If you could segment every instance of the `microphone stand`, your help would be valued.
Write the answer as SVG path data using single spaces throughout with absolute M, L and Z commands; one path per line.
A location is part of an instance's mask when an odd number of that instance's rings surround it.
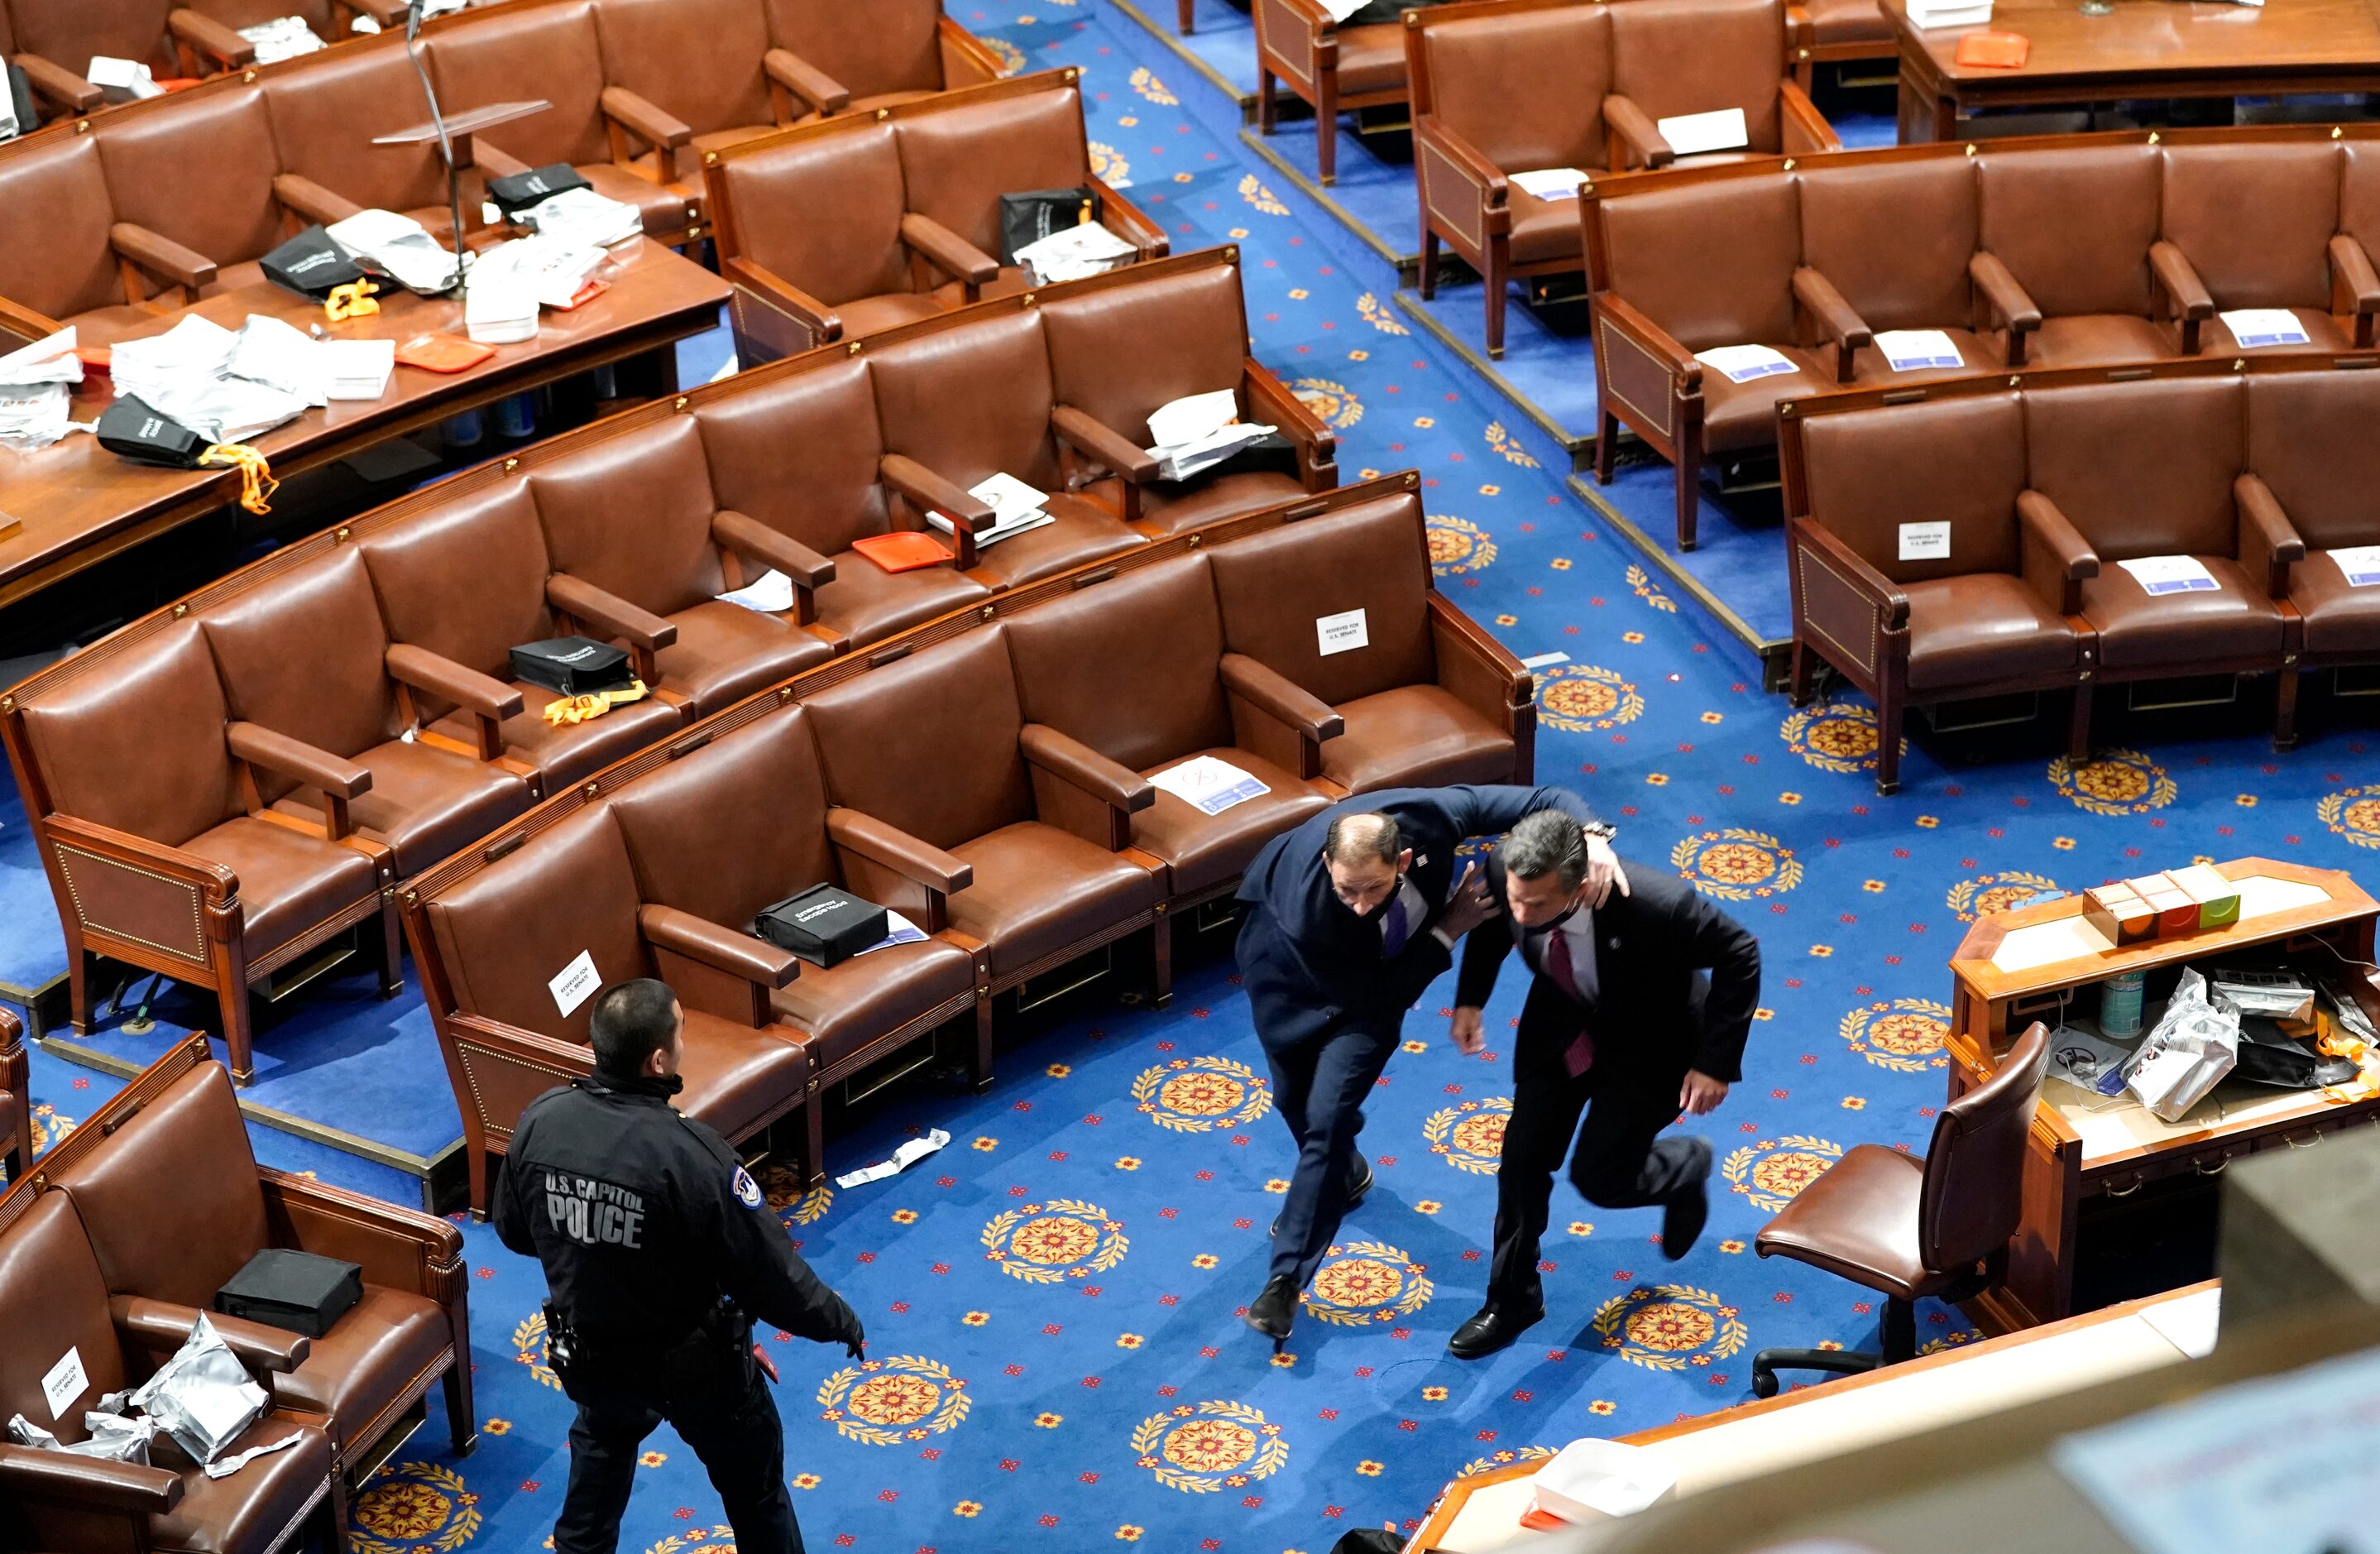
M 462 215 L 459 170 L 438 98 L 418 52 L 418 37 L 424 19 L 425 0 L 409 0 L 405 34 L 408 58 L 422 86 L 446 171 L 450 200 L 451 238 L 455 257 L 455 297 L 468 306 L 468 274 L 465 261 L 467 253 Z

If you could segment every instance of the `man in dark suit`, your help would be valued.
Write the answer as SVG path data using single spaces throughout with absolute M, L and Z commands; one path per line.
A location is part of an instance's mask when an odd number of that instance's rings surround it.
M 1475 864 L 1457 875 L 1456 851 L 1467 838 L 1504 832 L 1534 810 L 1551 809 L 1581 845 L 1580 890 L 1598 901 L 1619 873 L 1603 828 L 1582 798 L 1563 788 L 1467 784 L 1439 789 L 1396 789 L 1342 801 L 1267 844 L 1246 871 L 1237 898 L 1249 905 L 1236 953 L 1257 1031 L 1269 1061 L 1275 1105 L 1298 1145 L 1297 1162 L 1275 1231 L 1269 1282 L 1246 1313 L 1249 1324 L 1280 1343 L 1290 1332 L 1297 1303 L 1349 1207 L 1369 1188 L 1371 1172 L 1354 1150 L 1364 1100 L 1401 1039 L 1403 1017 L 1426 988 L 1451 965 L 1453 941 L 1492 912 Z M 1596 828 L 1592 858 L 1582 827 Z
M 1534 814 L 1520 821 L 1488 858 L 1488 893 L 1505 909 L 1469 935 L 1459 977 L 1451 1034 L 1465 1053 L 1482 1048 L 1481 1014 L 1506 953 L 1516 947 L 1535 974 L 1514 1042 L 1513 1111 L 1503 1136 L 1488 1302 L 1453 1334 L 1449 1352 L 1466 1360 L 1501 1350 L 1545 1314 L 1537 1265 L 1554 1172 L 1569 1150 L 1572 1180 L 1587 1200 L 1606 1208 L 1664 1205 L 1662 1250 L 1672 1261 L 1684 1256 L 1706 1221 L 1710 1144 L 1700 1136 L 1658 1136 L 1682 1112 L 1700 1116 L 1719 1106 L 1735 1080 L 1759 989 L 1759 948 L 1754 936 L 1674 875 L 1642 870 L 1628 895 L 1595 904 L 1577 828 Z

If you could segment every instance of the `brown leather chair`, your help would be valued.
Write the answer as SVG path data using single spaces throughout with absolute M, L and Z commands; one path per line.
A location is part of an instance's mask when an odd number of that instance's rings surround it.
M 1793 46 L 1794 78 L 1805 92 L 1812 88 L 1816 63 L 1897 59 L 1896 35 L 1876 0 L 1801 0 L 1796 8 L 1803 13 L 1800 39 Z
M 740 358 L 749 365 L 844 337 L 865 335 L 990 297 L 1008 296 L 1026 289 L 1022 270 L 1001 261 L 1001 198 L 1008 192 L 1089 187 L 1099 194 L 1100 224 L 1149 257 L 1163 256 L 1169 246 L 1160 228 L 1093 175 L 1075 68 L 1070 67 L 938 95 L 879 112 L 819 121 L 708 155 L 704 173 L 716 217 L 721 272 L 738 287 L 733 310 Z
M 18 65 L 24 72 L 33 96 L 34 122 L 18 127 L 20 134 L 66 115 L 87 115 L 102 108 L 105 93 L 83 78 L 77 68 L 20 50 L 6 4 L 0 2 L 0 58 Z
M 0 1491 L 9 1511 L 0 1530 L 11 1548 L 208 1550 L 212 1554 L 283 1554 L 320 1536 L 332 1550 L 346 1548 L 346 1494 L 326 1418 L 276 1405 L 233 1442 L 234 1451 L 266 1445 L 294 1435 L 298 1443 L 259 1458 L 228 1477 L 210 1479 L 200 1466 L 136 1465 L 0 1442 Z M 71 1196 L 28 1182 L 0 1197 L 0 1412 L 38 1419 L 65 1443 L 87 1439 L 81 1415 L 102 1394 L 139 1384 L 186 1339 L 199 1311 L 165 1301 L 112 1295 Z M 312 1342 L 302 1335 L 220 1315 L 209 1320 L 251 1372 L 268 1372 L 275 1385 L 308 1361 Z M 85 1391 L 55 1419 L 44 1397 L 42 1378 L 69 1349 L 79 1353 L 88 1382 Z
M 849 112 L 865 113 L 1001 79 L 1007 67 L 997 55 L 943 13 L 937 0 L 877 0 L 862 8 L 833 0 L 765 0 L 773 51 L 770 69 L 773 87 L 786 98 L 785 113 L 822 116 Z
M 2343 146 L 2331 141 L 2258 144 L 2177 144 L 2164 152 L 2160 241 L 2151 248 L 2152 266 L 2179 330 L 2179 353 L 2234 357 L 2242 350 L 2218 314 L 2237 309 L 2282 309 L 2289 311 L 2309 336 L 2307 346 L 2277 347 L 2330 353 L 2370 342 L 2373 317 L 2380 311 L 2380 281 L 2360 242 L 2338 231 Z M 2352 334 L 2341 325 L 2342 317 L 2353 318 Z
M 428 121 L 427 102 L 400 30 L 305 57 L 301 67 L 261 72 L 277 152 L 273 189 L 281 203 L 309 223 L 333 224 L 367 208 L 397 212 L 417 221 L 443 244 L 453 225 L 446 169 L 436 143 L 375 146 L 374 138 L 404 131 Z M 461 167 L 462 216 L 467 233 L 480 229 L 486 174 L 468 160 Z M 491 101 L 441 101 L 445 113 L 458 114 Z M 477 138 L 465 136 L 457 146 L 458 157 L 471 152 Z M 534 93 L 516 81 L 519 95 L 543 95 L 541 83 Z
M 653 177 L 691 183 L 698 179 L 705 154 L 768 133 L 786 122 L 773 100 L 768 23 L 761 0 L 600 0 L 595 14 L 608 82 L 601 104 L 611 122 L 615 161 Z
M 257 1164 L 226 1072 L 208 1057 L 204 1040 L 191 1040 L 161 1059 L 43 1157 L 43 1179 L 76 1206 L 112 1298 L 203 1309 L 251 1257 L 266 1248 L 287 1248 L 356 1263 L 363 1269 L 362 1299 L 317 1338 L 297 1367 L 270 1378 L 270 1390 L 283 1409 L 322 1416 L 349 1483 L 359 1484 L 405 1440 L 425 1410 L 429 1387 L 443 1380 L 451 1443 L 459 1455 L 475 1444 L 467 1274 L 460 1232 L 443 1220 Z
M 1251 10 L 1257 44 L 1258 89 L 1257 128 L 1260 135 L 1270 136 L 1277 117 L 1277 79 L 1311 105 L 1317 115 L 1318 179 L 1325 188 L 1335 184 L 1336 134 L 1340 112 L 1405 103 L 1407 92 L 1404 44 L 1400 25 L 1387 20 L 1338 24 L 1318 0 L 1253 0 Z
M 795 978 L 798 965 L 790 954 L 672 908 L 643 904 L 625 842 L 610 808 L 599 807 L 569 816 L 539 838 L 425 898 L 419 916 L 408 915 L 424 986 L 462 1111 L 472 1210 L 486 1215 L 492 1158 L 502 1156 L 523 1108 L 540 1093 L 594 1068 L 588 1038 L 591 996 L 564 1014 L 549 984 L 582 953 L 590 959 L 600 986 L 653 976 L 672 982 L 685 1009 L 683 1088 L 675 1107 L 738 1143 L 756 1136 L 805 1102 L 812 1081 L 808 1043 L 771 1014 L 770 996 Z M 813 1183 L 823 1174 L 815 1150 L 805 1164 Z
M 1835 1274 L 1885 1296 L 1880 1353 L 1778 1349 L 1759 1351 L 1752 1363 L 1754 1391 L 1763 1399 L 1776 1395 L 1778 1367 L 1850 1375 L 1907 1361 L 1916 1354 L 1912 1304 L 1923 1297 L 1959 1302 L 1993 1287 L 2004 1278 L 2008 1246 L 2020 1223 L 2027 1142 L 2049 1055 L 2048 1029 L 2037 1021 L 2014 1044 L 1991 1079 L 1941 1110 L 1927 1153 L 1921 1158 L 1872 1143 L 1856 1146 L 1791 1200 L 1755 1238 L 1761 1257 L 1782 1256 Z
M 2302 552 L 2278 563 L 2301 636 L 2294 670 L 2284 668 L 2282 696 L 2289 699 L 2301 673 L 2380 663 L 2380 587 L 2350 587 L 2337 552 L 2380 544 L 2380 443 L 2369 434 L 2380 409 L 2380 380 L 2368 370 L 2263 374 L 2249 381 L 2249 473 L 2235 491 L 2242 511 L 2255 510 L 2265 531 L 2279 536 L 2284 557 L 2293 538 Z M 2293 728 L 2279 741 L 2286 746 L 2294 738 Z
M 65 111 L 88 114 L 105 102 L 84 77 L 91 58 L 103 55 L 148 65 L 158 79 L 190 78 L 253 64 L 255 48 L 214 14 L 220 6 L 183 6 L 167 0 L 6 0 L 15 40 L 10 49 L 38 91 Z M 289 5 L 282 14 L 298 14 L 303 3 Z M 237 22 L 245 25 L 271 18 L 268 15 Z
M 2163 157 L 2153 144 L 2070 146 L 1982 161 L 1978 170 L 1980 246 L 1973 269 L 1984 317 L 1994 325 L 2008 365 L 2073 366 L 2155 359 L 2172 353 L 2172 336 L 2159 322 L 2160 285 L 2149 251 L 2159 240 Z
M 34 1151 L 28 1055 L 22 1040 L 23 1024 L 14 1014 L 0 1008 L 0 1163 L 12 1184 L 21 1180 Z
M 797 597 L 833 577 L 833 565 L 786 541 L 776 530 L 720 507 L 710 487 L 701 433 L 691 417 L 681 416 L 589 442 L 537 467 L 530 480 L 554 570 L 546 590 L 555 609 L 599 638 L 625 638 L 646 682 L 688 702 L 694 716 L 708 713 L 833 655 L 834 641 L 798 624 L 814 613 L 804 607 L 793 622 L 716 598 L 775 567 L 794 579 Z M 725 562 L 733 556 L 739 575 L 731 582 Z
M 286 813 L 267 819 L 264 793 L 279 782 L 270 763 L 303 751 L 263 730 L 228 732 L 233 715 L 199 621 L 184 620 L 76 665 L 32 696 L 18 696 L 6 727 L 9 754 L 68 933 L 70 1002 L 76 1031 L 89 1033 L 100 955 L 214 989 L 235 1078 L 245 1084 L 253 1071 L 248 989 L 362 924 L 366 944 L 379 953 L 384 992 L 399 988 L 395 865 L 386 848 L 357 834 L 334 839 L 322 825 Z M 359 796 L 370 781 L 342 763 L 337 777 Z
M 2099 572 L 2083 541 L 2047 504 L 2027 496 L 2023 407 L 2013 392 L 1787 419 L 1790 580 L 1794 625 L 1791 698 L 1806 706 L 1815 661 L 1828 662 L 1874 699 L 1878 713 L 1877 791 L 1897 792 L 1906 710 L 1911 704 L 2062 689 L 2073 698 L 2071 756 L 2086 755 L 2095 650 L 2080 616 L 2082 587 Z M 1901 560 L 1902 525 L 1948 524 L 1945 553 L 1935 559 Z

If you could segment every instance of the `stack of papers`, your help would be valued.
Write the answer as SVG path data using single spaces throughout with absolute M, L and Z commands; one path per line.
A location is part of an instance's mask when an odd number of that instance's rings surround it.
M 1540 201 L 1575 200 L 1580 186 L 1588 176 L 1581 170 L 1572 166 L 1512 173 L 1507 180 Z
M 1939 330 L 1881 331 L 1874 335 L 1874 344 L 1895 371 L 1949 369 L 1955 370 L 1964 366 L 1960 352 L 1946 332 Z
M 631 239 L 642 232 L 642 214 L 636 206 L 603 197 L 588 188 L 574 188 L 556 194 L 521 212 L 519 222 L 539 234 L 574 246 L 603 249 Z
M 1678 156 L 1685 156 L 1747 148 L 1749 128 L 1742 110 L 1739 107 L 1659 118 L 1655 125 L 1658 132 Z
M 1231 390 L 1217 390 L 1172 400 L 1149 416 L 1148 428 L 1155 443 L 1145 451 L 1160 462 L 1160 477 L 1172 482 L 1188 479 L 1274 435 L 1275 427 L 1239 422 L 1236 393 Z
M 225 367 L 225 372 L 305 399 L 310 405 L 324 403 L 324 365 L 314 340 L 281 320 L 252 314 L 234 339 L 233 348 Z
M 469 340 L 490 346 L 533 340 L 538 332 L 540 299 L 537 282 L 516 275 L 490 274 L 482 277 L 475 269 L 466 299 L 465 313 L 466 330 Z
M 1216 815 L 1270 791 L 1268 785 L 1251 774 L 1218 758 L 1201 756 L 1149 776 L 1148 783 L 1209 815 Z
M 2245 309 L 2222 311 L 2217 315 L 2241 348 L 2281 346 L 2295 346 L 2309 344 L 2310 336 L 2301 321 L 2288 309 Z
M 1764 377 L 1790 373 L 1797 370 L 1795 364 L 1775 349 L 1758 344 L 1715 347 L 1696 353 L 1696 358 L 1738 384 Z
M 197 315 L 189 315 L 162 335 L 121 342 L 113 347 L 111 370 L 117 394 L 137 396 L 157 412 L 214 443 L 243 443 L 322 402 L 318 366 L 308 371 L 293 346 L 306 347 L 303 359 L 312 363 L 311 342 L 279 321 L 252 315 L 237 334 Z
M 286 16 L 259 25 L 237 30 L 239 35 L 255 46 L 255 63 L 262 65 L 322 50 L 326 45 L 299 17 Z
M 2216 591 L 2220 587 L 2199 559 L 2187 555 L 2165 555 L 2121 561 L 2117 564 L 2133 577 L 2145 593 L 2153 597 L 2189 591 Z
M 322 364 L 322 382 L 325 399 L 334 401 L 368 401 L 380 399 L 386 392 L 394 371 L 395 341 L 387 339 L 324 340 L 314 346 Z
M 433 296 L 451 289 L 456 281 L 457 262 L 454 255 L 440 246 L 418 222 L 391 211 L 369 209 L 325 228 L 327 235 L 355 255 L 389 274 L 410 290 Z
M 84 72 L 84 79 L 103 91 L 111 102 L 119 103 L 161 96 L 164 90 L 155 82 L 150 66 L 136 61 L 112 56 L 93 55 Z
M 529 237 L 498 244 L 476 257 L 468 269 L 469 289 L 475 295 L 485 285 L 515 282 L 528 288 L 540 305 L 565 310 L 605 256 L 600 247 L 542 232 Z
M 1931 30 L 1981 26 L 1989 23 L 1993 11 L 1992 0 L 1904 0 L 1905 8 L 1912 25 L 1922 30 Z
M 0 358 L 0 443 L 25 452 L 51 446 L 74 427 L 67 415 L 71 386 L 82 381 L 81 360 L 76 356 L 77 332 L 69 327 L 41 341 Z
M 996 521 L 990 528 L 978 531 L 974 538 L 978 548 L 1054 522 L 1045 507 L 1047 494 L 1003 472 L 995 474 L 969 490 L 969 494 L 991 506 Z M 928 521 L 946 533 L 955 533 L 955 526 L 942 514 L 928 512 Z
M 1088 223 L 1060 230 L 1015 250 L 1015 258 L 1035 285 L 1051 284 L 1096 275 L 1130 261 L 1136 252 L 1133 246 L 1098 224 Z

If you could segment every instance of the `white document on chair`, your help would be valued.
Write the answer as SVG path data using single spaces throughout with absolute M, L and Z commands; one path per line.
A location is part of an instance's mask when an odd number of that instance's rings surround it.
M 2153 597 L 2190 591 L 2218 591 L 2219 586 L 2200 560 L 2187 555 L 2166 555 L 2122 561 L 2117 564 L 2133 576 L 2145 593 Z
M 718 601 L 764 613 L 780 613 L 794 609 L 794 589 L 790 577 L 772 567 L 743 588 L 715 596 Z
M 2329 552 L 2350 586 L 2355 588 L 2380 587 L 2380 545 L 2335 549 Z
M 1367 4 L 1369 0 L 1320 0 L 1322 6 L 1331 17 L 1334 22 L 1343 22 Z
M 1901 561 L 1932 560 L 1948 560 L 1950 554 L 1951 523 L 1945 520 L 1900 524 L 1898 529 L 1898 559 Z
M 1745 149 L 1748 145 L 1748 127 L 1743 110 L 1739 107 L 1658 118 L 1655 128 L 1678 156 Z
M 1576 199 L 1579 187 L 1586 178 L 1587 175 L 1573 166 L 1517 172 L 1510 175 L 1507 180 L 1540 201 L 1554 201 Z
M 1955 370 L 1964 366 L 1960 352 L 1946 332 L 1939 330 L 1881 331 L 1874 335 L 1874 344 L 1895 371 L 1946 369 Z
M 550 980 L 549 987 L 563 1017 L 567 1018 L 601 988 L 601 977 L 591 960 L 591 953 L 582 951 L 564 970 Z
M 2245 309 L 2222 311 L 2217 316 L 2232 334 L 2237 345 L 2243 348 L 2280 346 L 2302 346 L 2311 342 L 2307 331 L 2295 315 L 2286 309 Z
M 1793 372 L 1797 370 L 1794 363 L 1773 348 L 1755 344 L 1715 347 L 1696 353 L 1696 358 L 1738 384 L 1764 377 Z
M 1270 791 L 1269 785 L 1245 771 L 1217 758 L 1201 756 L 1149 776 L 1148 783 L 1209 815 L 1218 815 L 1242 803 Z

